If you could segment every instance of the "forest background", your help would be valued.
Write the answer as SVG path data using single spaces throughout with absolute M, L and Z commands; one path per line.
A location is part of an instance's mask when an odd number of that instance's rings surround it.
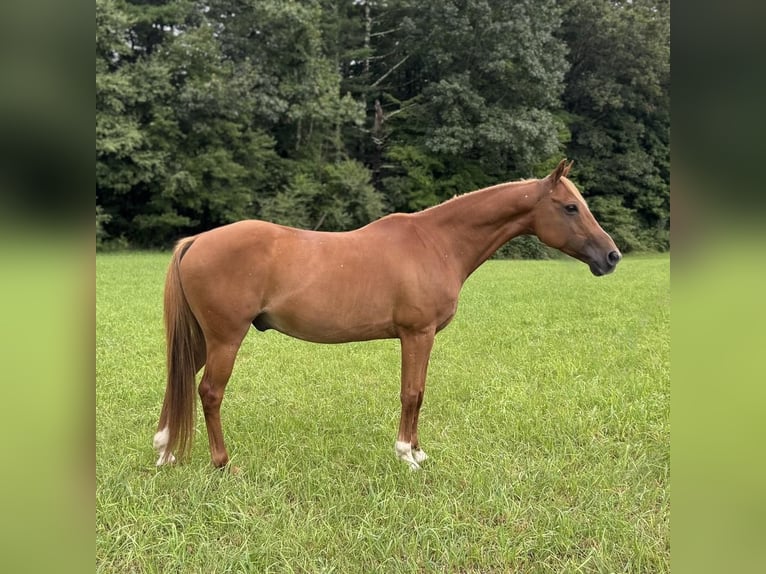
M 668 251 L 670 216 L 670 6 L 666 0 L 220 0 L 96 0 L 96 248 L 168 248 L 177 238 L 241 219 L 258 218 L 309 229 L 342 230 L 358 227 L 389 212 L 413 212 L 471 190 L 519 178 L 542 177 L 564 156 L 576 160 L 573 176 L 596 216 L 623 251 Z M 545 257 L 548 251 L 535 240 L 523 238 L 506 246 L 500 255 L 512 257 Z

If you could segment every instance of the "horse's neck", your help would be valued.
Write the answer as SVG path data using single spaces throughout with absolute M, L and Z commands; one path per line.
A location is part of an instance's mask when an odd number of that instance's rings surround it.
M 437 238 L 438 242 L 457 265 L 463 281 L 505 243 L 514 237 L 532 232 L 531 212 L 541 193 L 538 179 L 498 185 L 460 196 L 420 213 L 423 222 Z

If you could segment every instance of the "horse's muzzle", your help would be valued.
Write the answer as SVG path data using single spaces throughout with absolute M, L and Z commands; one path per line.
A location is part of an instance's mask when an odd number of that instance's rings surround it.
M 611 250 L 606 256 L 602 262 L 594 259 L 589 262 L 589 267 L 593 275 L 598 276 L 606 275 L 613 272 L 622 257 L 621 253 L 617 250 Z

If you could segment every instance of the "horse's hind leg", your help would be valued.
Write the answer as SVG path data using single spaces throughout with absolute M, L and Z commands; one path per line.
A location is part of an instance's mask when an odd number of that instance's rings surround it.
M 212 462 L 215 467 L 222 467 L 226 465 L 229 459 L 227 451 L 225 447 L 220 417 L 220 409 L 226 385 L 231 375 L 235 359 L 246 330 L 241 335 L 226 342 L 207 340 L 207 353 L 204 373 L 198 388 L 206 423 Z

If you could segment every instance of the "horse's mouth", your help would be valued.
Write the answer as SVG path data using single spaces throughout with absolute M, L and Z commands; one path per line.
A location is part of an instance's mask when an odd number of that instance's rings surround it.
M 607 275 L 611 273 L 615 270 L 616 266 L 608 263 L 601 264 L 594 261 L 590 261 L 589 266 L 591 273 L 595 276 L 602 276 Z
M 609 251 L 604 255 L 601 250 L 587 248 L 578 252 L 562 249 L 562 251 L 588 265 L 591 272 L 594 276 L 603 276 L 612 273 L 616 268 L 617 264 L 621 261 L 622 257 L 621 253 L 615 249 Z

